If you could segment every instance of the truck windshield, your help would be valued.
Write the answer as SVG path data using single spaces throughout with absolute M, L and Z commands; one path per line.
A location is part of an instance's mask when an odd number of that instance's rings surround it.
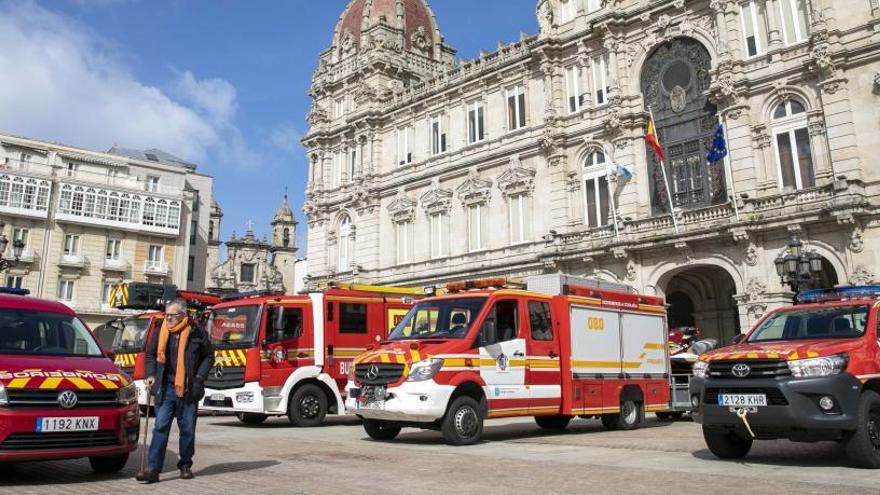
M 866 304 L 856 306 L 836 306 L 825 308 L 793 309 L 777 313 L 767 318 L 748 338 L 748 342 L 756 342 L 790 340 L 821 339 L 855 338 L 863 335 L 865 330 L 869 312 L 869 308 Z
M 439 339 L 461 339 L 465 337 L 486 302 L 487 298 L 468 297 L 470 298 L 450 299 L 418 302 L 396 327 L 388 338 L 389 341 L 400 340 Z
M 214 345 L 221 348 L 242 347 L 248 347 L 254 345 L 258 334 L 261 312 L 261 305 L 243 305 L 213 310 L 208 325 L 211 330 L 211 337 Z
M 113 348 L 114 352 L 140 352 L 144 350 L 147 333 L 151 320 L 144 318 L 132 318 L 121 320 L 118 324 L 122 328 L 117 334 L 113 344 Z
M 98 357 L 104 354 L 85 325 L 76 316 L 54 313 L 7 309 L 1 309 L 0 314 L 0 354 L 35 355 L 45 355 L 75 357 Z

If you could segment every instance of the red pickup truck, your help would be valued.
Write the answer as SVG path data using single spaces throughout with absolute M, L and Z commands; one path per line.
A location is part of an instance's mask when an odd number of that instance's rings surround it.
M 139 434 L 139 419 L 136 389 L 128 377 L 119 371 L 85 325 L 70 308 L 59 303 L 26 297 L 26 291 L 10 294 L 8 289 L 0 293 L 0 463 L 41 460 L 69 459 L 88 457 L 94 472 L 116 472 L 124 467 L 130 453 L 136 448 Z

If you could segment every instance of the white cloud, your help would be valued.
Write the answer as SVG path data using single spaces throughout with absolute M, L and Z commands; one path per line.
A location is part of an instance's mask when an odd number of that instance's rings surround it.
M 270 142 L 275 146 L 284 151 L 290 153 L 297 153 L 303 151 L 300 142 L 302 135 L 301 131 L 292 126 L 281 126 L 273 131 L 269 137 Z
M 191 160 L 204 161 L 211 150 L 231 153 L 229 159 L 243 165 L 243 161 L 255 159 L 234 124 L 237 107 L 235 87 L 223 79 L 197 79 L 190 71 L 183 71 L 170 86 L 180 102 L 156 87 L 141 83 L 133 76 L 112 44 L 76 21 L 29 2 L 5 2 L 0 5 L 0 75 L 0 131 L 100 150 L 106 150 L 115 142 L 127 147 L 142 148 L 157 147 Z

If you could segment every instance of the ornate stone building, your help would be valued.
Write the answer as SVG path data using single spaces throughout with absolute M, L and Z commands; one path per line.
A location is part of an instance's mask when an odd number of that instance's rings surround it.
M 560 271 L 621 281 L 668 298 L 671 325 L 695 324 L 725 341 L 751 324 L 768 309 L 789 302 L 792 295 L 775 274 L 774 262 L 795 235 L 823 259 L 823 285 L 874 282 L 879 260 L 869 243 L 878 237 L 878 167 L 870 165 L 880 153 L 880 10 L 875 0 L 539 0 L 535 6 L 541 30 L 472 60 L 456 61 L 425 0 L 353 0 L 344 11 L 313 78 L 309 133 L 303 139 L 310 161 L 305 211 L 308 219 L 309 283 L 343 280 L 419 285 L 490 275 L 520 276 Z M 717 123 L 723 121 L 730 153 L 723 162 L 706 163 Z M 654 115 L 667 160 L 664 169 L 644 139 L 649 113 Z
M 234 231 L 229 240 L 225 242 L 226 250 L 225 261 L 220 261 L 221 242 L 219 236 L 222 211 L 215 200 L 212 204 L 209 227 L 208 259 L 210 268 L 207 275 L 209 290 L 218 293 L 229 293 L 259 290 L 270 290 L 291 293 L 295 291 L 295 266 L 297 262 L 295 240 L 296 221 L 285 196 L 271 223 L 272 229 L 272 241 L 265 237 L 261 240 L 257 238 L 250 222 L 243 237 L 238 238 Z

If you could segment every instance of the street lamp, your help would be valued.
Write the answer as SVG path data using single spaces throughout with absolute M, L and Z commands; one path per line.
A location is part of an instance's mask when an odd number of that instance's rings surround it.
M 14 265 L 21 257 L 24 246 L 24 242 L 20 239 L 15 239 L 13 242 L 13 255 L 14 259 L 12 260 L 3 257 L 9 244 L 9 241 L 5 234 L 1 232 L 5 229 L 5 223 L 0 219 L 0 271 L 4 271 Z
M 787 254 L 780 254 L 774 262 L 777 274 L 780 278 L 781 283 L 787 284 L 795 294 L 801 291 L 816 288 L 821 280 L 823 259 L 816 251 L 804 252 L 803 243 L 795 236 L 788 244 Z

